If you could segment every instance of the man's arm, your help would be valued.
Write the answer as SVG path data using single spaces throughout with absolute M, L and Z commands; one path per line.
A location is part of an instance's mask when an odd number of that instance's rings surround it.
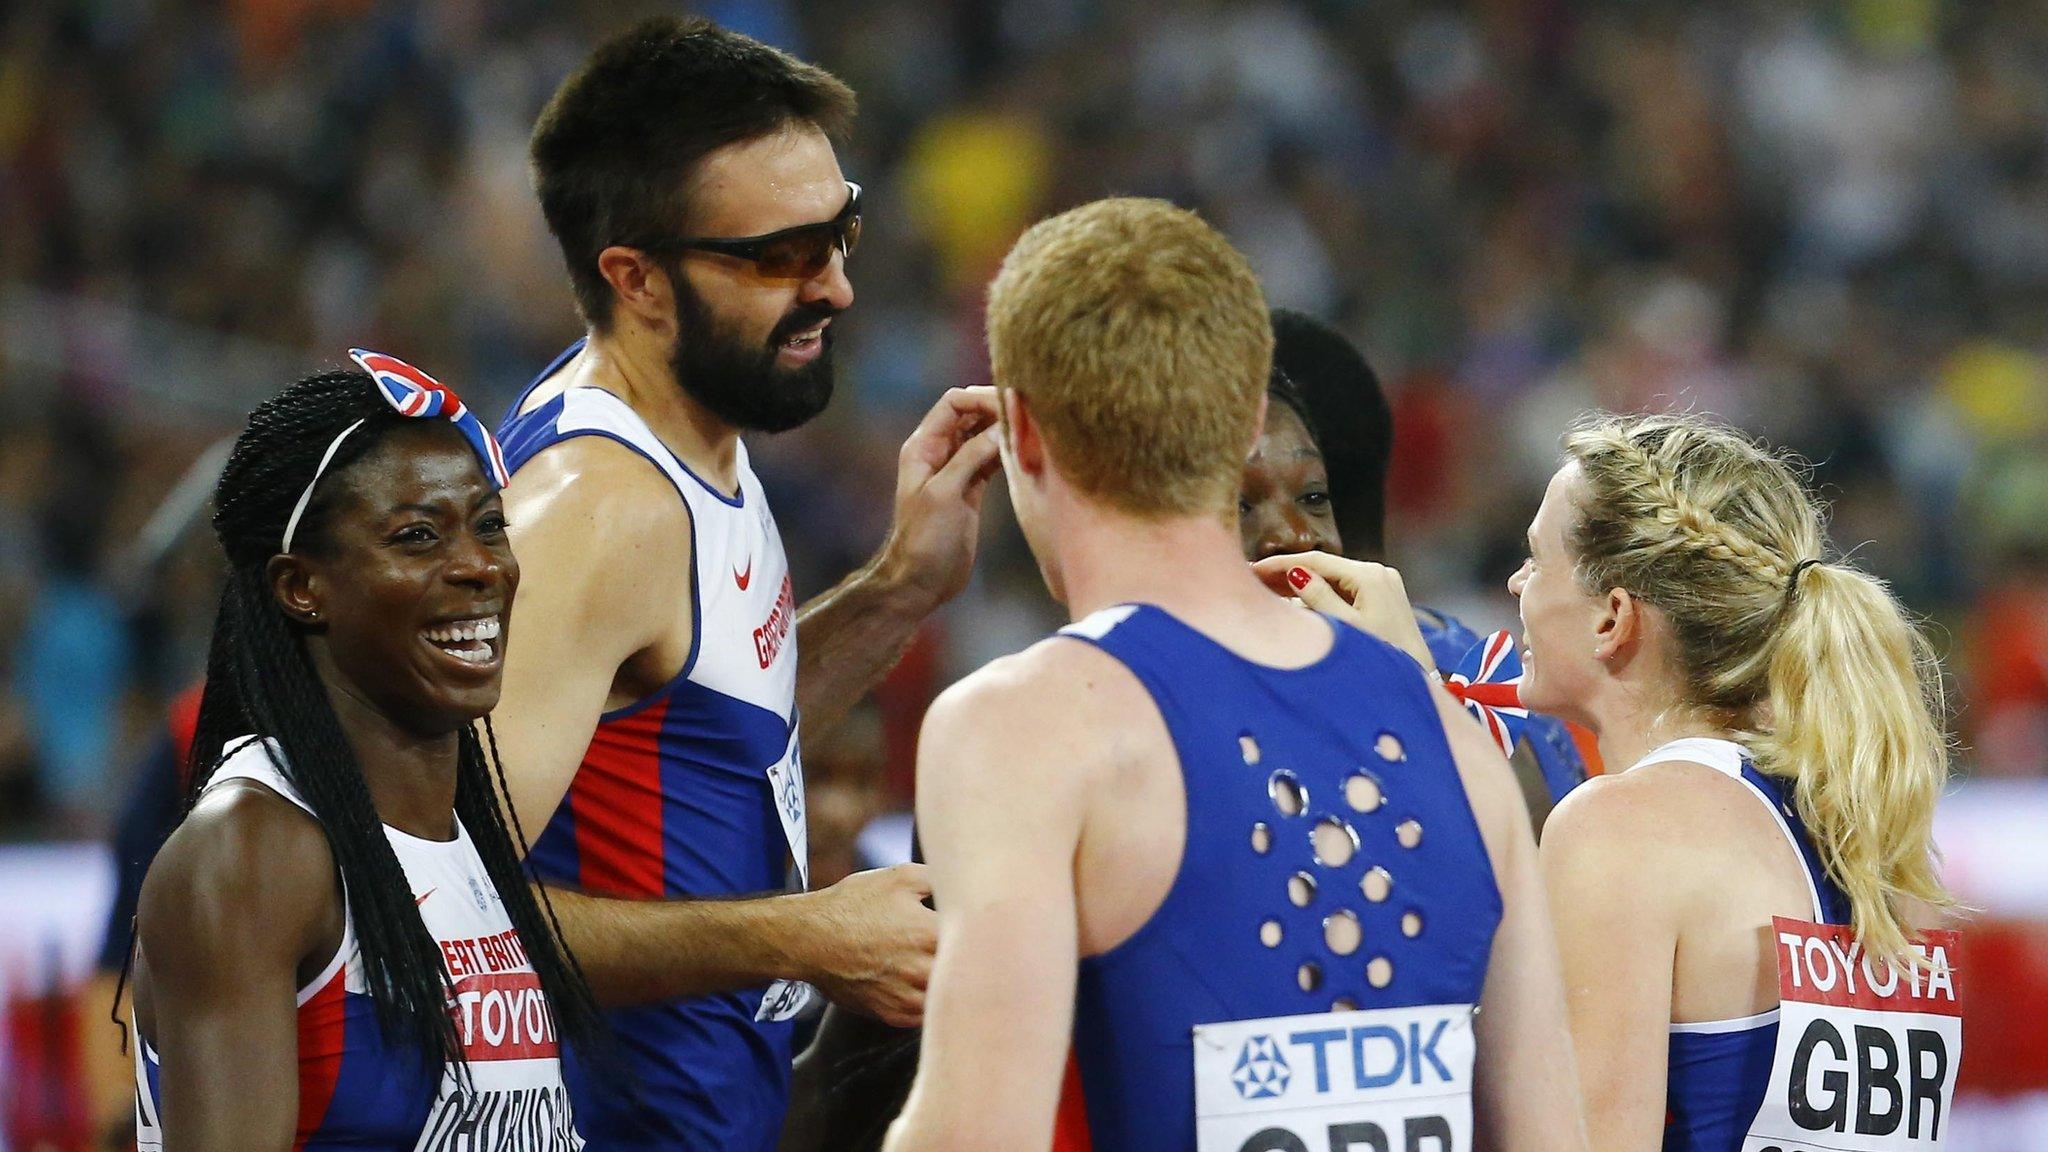
M 552 447 L 522 468 L 505 495 L 521 580 L 507 636 L 504 690 L 493 714 L 512 811 L 526 835 L 538 835 L 565 795 L 608 704 L 621 670 L 640 658 L 659 664 L 668 655 L 656 645 L 687 651 L 691 556 L 689 514 L 661 474 L 631 451 L 608 440 L 587 436 Z M 637 901 L 590 896 L 550 889 L 563 934 L 599 1000 L 609 1004 L 639 1003 L 762 985 L 776 979 L 808 980 L 834 999 L 896 1023 L 917 1020 L 934 942 L 933 914 L 918 903 L 924 893 L 921 869 L 893 869 L 854 877 L 818 893 L 733 900 Z M 650 666 L 643 678 L 657 683 L 674 669 Z
M 1078 947 L 1073 862 L 1081 835 L 1086 782 L 1100 747 L 1076 735 L 1075 693 L 1051 676 L 1026 677 L 1043 648 L 993 665 L 942 695 L 928 714 L 920 741 L 918 813 L 940 913 L 940 942 L 919 1074 L 903 1114 L 885 1146 L 890 1152 L 971 1149 L 981 1152 L 1041 1152 L 1050 1145 L 1071 1030 Z
M 1431 691 L 1492 864 L 1503 910 L 1494 938 L 1475 1028 L 1478 1048 L 1474 1079 L 1475 1138 L 1480 1148 L 1582 1152 L 1587 1148 L 1556 947 L 1538 871 L 1537 850 L 1515 778 L 1499 751 L 1453 698 L 1439 688 Z
M 340 900 L 328 846 L 316 823 L 281 799 L 247 784 L 221 789 L 200 805 L 165 846 L 150 870 L 139 901 L 140 971 L 154 1019 L 154 1045 L 161 1057 L 161 1117 L 167 1151 L 233 1148 L 282 1152 L 292 1147 L 298 1116 L 296 983 L 299 963 L 325 942 L 338 943 L 342 933 Z
M 980 508 L 990 480 L 1000 467 L 996 433 L 997 409 L 993 388 L 949 389 L 901 447 L 891 533 L 875 558 L 836 587 L 806 602 L 799 615 L 798 704 L 812 739 L 836 725 L 870 688 L 892 669 L 925 617 L 963 588 L 971 572 L 978 537 Z
M 501 699 L 490 717 L 499 738 L 512 812 L 525 835 L 537 837 L 568 791 L 623 669 L 674 630 L 692 593 L 690 574 L 693 559 L 688 511 L 661 474 L 629 449 L 599 437 L 581 437 L 546 449 L 519 471 L 504 494 L 507 522 L 521 577 L 505 632 L 505 666 Z M 691 639 L 686 624 L 669 645 L 686 651 Z
M 645 1003 L 756 986 L 777 978 L 814 983 L 826 997 L 901 1028 L 920 1021 L 936 937 L 935 916 L 921 902 L 930 894 L 923 865 L 907 864 L 855 874 L 823 891 L 735 900 L 638 901 L 595 897 L 550 888 L 549 894 L 571 949 L 599 1001 L 608 1005 Z

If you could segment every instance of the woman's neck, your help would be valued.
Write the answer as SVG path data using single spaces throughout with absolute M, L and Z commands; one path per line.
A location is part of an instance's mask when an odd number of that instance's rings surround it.
M 1725 719 L 1684 704 L 1671 695 L 1627 692 L 1594 714 L 1593 725 L 1602 761 L 1608 773 L 1619 773 L 1639 763 L 1646 754 L 1674 740 L 1692 737 L 1729 738 L 1731 730 Z
M 325 659 L 316 659 L 340 725 L 359 764 L 380 822 L 407 834 L 430 841 L 455 838 L 454 809 L 460 742 L 457 731 L 424 735 L 403 728 L 339 676 Z

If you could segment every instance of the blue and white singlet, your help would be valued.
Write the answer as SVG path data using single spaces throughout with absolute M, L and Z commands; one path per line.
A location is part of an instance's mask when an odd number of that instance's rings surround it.
M 424 840 L 387 826 L 383 829 L 411 887 L 421 918 L 441 950 L 453 991 L 458 1033 L 468 1066 L 466 1079 L 449 1067 L 436 1080 L 419 1051 L 382 1035 L 345 905 L 343 937 L 330 963 L 297 994 L 298 1119 L 292 1152 L 574 1152 L 582 1148 L 565 1089 L 554 1022 L 536 973 L 465 827 L 457 820 L 454 840 Z M 318 818 L 272 758 L 283 755 L 275 743 L 247 737 L 237 744 L 208 781 L 208 790 L 231 780 L 250 780 Z M 163 1146 L 160 1055 L 138 1035 L 136 1049 L 138 1152 L 154 1152 Z
M 1670 1025 L 1667 1082 L 1668 1111 L 1663 1147 L 1666 1152 L 1733 1152 L 1739 1148 L 1766 1095 L 1778 1037 L 1778 1008 L 1747 1017 Z M 1731 741 L 1709 738 L 1686 738 L 1667 743 L 1644 756 L 1637 765 L 1677 760 L 1704 765 L 1740 782 L 1767 809 L 1803 863 L 1814 923 L 1845 924 L 1850 922 L 1849 899 L 1828 876 L 1792 800 L 1787 782 L 1758 772 L 1740 746 Z
M 743 444 L 737 446 L 738 491 L 727 495 L 692 472 L 623 400 L 598 388 L 572 387 L 522 412 L 532 390 L 561 370 L 584 346 L 579 340 L 538 376 L 498 431 L 507 463 L 514 473 L 553 444 L 588 435 L 612 440 L 643 458 L 666 478 L 689 515 L 692 549 L 693 648 L 670 683 L 602 717 L 566 796 L 532 849 L 531 862 L 543 879 L 592 894 L 640 899 L 725 897 L 777 892 L 807 875 L 804 798 L 795 698 L 797 605 L 782 541 Z M 598 1085 L 583 1077 L 571 1053 L 568 1078 L 580 1125 L 595 1149 L 773 1151 L 787 1105 L 795 1014 L 810 993 L 802 984 L 781 982 L 752 989 L 613 1010 L 607 1014 L 635 1083 Z

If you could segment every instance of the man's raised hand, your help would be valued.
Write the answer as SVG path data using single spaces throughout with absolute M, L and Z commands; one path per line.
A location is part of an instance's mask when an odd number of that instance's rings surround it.
M 979 533 L 981 507 L 989 482 L 1000 468 L 997 397 L 994 387 L 949 388 L 901 447 L 892 527 L 881 557 L 893 582 L 926 596 L 932 608 L 958 594 L 971 574 Z

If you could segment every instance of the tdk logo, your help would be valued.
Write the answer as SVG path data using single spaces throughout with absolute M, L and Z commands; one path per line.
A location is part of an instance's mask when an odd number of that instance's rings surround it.
M 1268 1035 L 1262 1034 L 1247 1038 L 1232 1071 L 1231 1079 L 1240 1096 L 1247 1100 L 1276 1098 L 1285 1094 L 1292 1076 L 1289 1063 Z
M 1471 1147 L 1470 1097 L 1475 1047 L 1472 1004 L 1455 1003 L 1244 1019 L 1194 1026 L 1192 1040 L 1197 1146 L 1217 1152 L 1304 1152 L 1322 1148 L 1385 1152 L 1464 1152 Z
M 1297 1031 L 1286 1036 L 1289 1047 L 1309 1049 L 1313 1059 L 1315 1092 L 1319 1094 L 1332 1092 L 1332 1065 L 1348 1059 L 1349 1077 L 1339 1076 L 1338 1091 L 1379 1089 L 1396 1085 L 1405 1078 L 1409 1085 L 1422 1085 L 1426 1079 L 1448 1083 L 1458 1079 L 1436 1051 L 1451 1021 L 1440 1018 L 1430 1022 L 1407 1022 L 1405 1026 L 1381 1024 Z M 1276 1097 L 1287 1090 L 1284 1071 L 1278 1089 L 1264 1094 Z M 1275 1050 L 1271 1059 L 1285 1069 L 1288 1065 L 1282 1054 Z M 1247 1066 L 1253 1044 L 1249 1041 L 1239 1067 Z M 1246 1099 L 1256 1098 L 1246 1091 Z

